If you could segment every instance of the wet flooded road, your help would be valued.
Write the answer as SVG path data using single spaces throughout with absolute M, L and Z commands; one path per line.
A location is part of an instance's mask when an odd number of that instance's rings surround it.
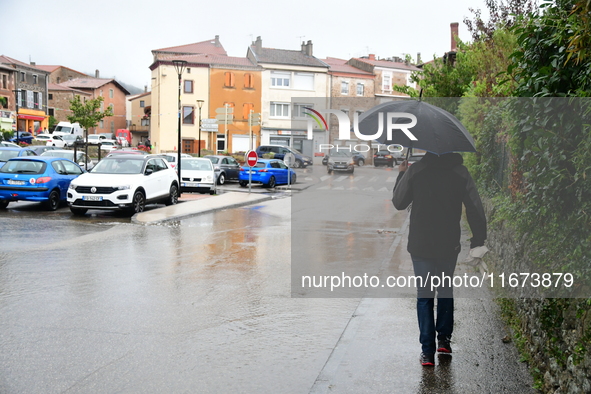
M 289 245 L 289 204 L 269 212 L 261 206 L 225 211 L 159 226 L 140 226 L 128 224 L 72 223 L 56 220 L 37 220 L 31 229 L 25 224 L 23 231 L 15 231 L 24 224 L 18 219 L 3 220 L 5 233 L 0 260 L 1 368 L 0 392 L 218 392 L 223 391 L 306 392 L 311 386 L 359 300 L 299 300 L 290 298 Z M 51 237 L 35 237 L 47 233 L 45 226 L 53 228 Z M 9 237 L 19 233 L 31 242 Z

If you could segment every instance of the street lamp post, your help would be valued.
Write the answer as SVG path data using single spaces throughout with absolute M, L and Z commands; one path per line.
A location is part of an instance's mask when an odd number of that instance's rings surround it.
M 201 109 L 204 102 L 204 100 L 197 100 L 197 104 L 199 109 L 199 121 L 198 126 L 199 124 L 198 136 L 199 140 L 198 145 L 199 143 L 198 150 L 198 157 L 201 157 Z
M 172 62 L 175 70 L 178 76 L 178 134 L 177 151 L 178 155 L 177 160 L 177 164 L 178 180 L 179 194 L 180 196 L 181 184 L 181 146 L 182 142 L 181 133 L 181 87 L 182 75 L 187 64 L 187 61 L 181 60 L 173 60 Z

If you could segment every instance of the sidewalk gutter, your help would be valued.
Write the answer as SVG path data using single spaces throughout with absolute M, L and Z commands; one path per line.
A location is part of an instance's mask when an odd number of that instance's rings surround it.
M 172 220 L 176 220 L 188 217 L 212 212 L 229 208 L 233 208 L 248 205 L 256 204 L 263 201 L 271 200 L 274 196 L 234 192 L 231 192 L 220 195 L 193 201 L 184 202 L 170 206 L 139 213 L 135 215 L 131 218 L 132 223 L 143 224 L 152 224 Z

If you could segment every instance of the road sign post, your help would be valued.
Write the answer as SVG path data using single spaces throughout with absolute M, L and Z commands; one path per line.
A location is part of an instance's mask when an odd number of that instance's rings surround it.
M 286 165 L 287 165 L 288 169 L 288 184 L 290 187 L 291 183 L 291 168 L 295 161 L 295 156 L 290 152 L 289 152 L 284 155 L 284 159 L 283 160 Z
M 257 165 L 258 160 L 258 156 L 256 152 L 252 150 L 251 150 L 247 152 L 245 156 L 246 162 L 249 168 L 249 193 L 251 192 L 252 174 L 252 168 Z

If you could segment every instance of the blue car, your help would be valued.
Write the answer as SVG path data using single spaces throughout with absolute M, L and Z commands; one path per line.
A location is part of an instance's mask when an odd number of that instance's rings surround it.
M 10 159 L 18 157 L 24 157 L 37 156 L 37 154 L 32 150 L 28 148 L 10 147 L 0 147 L 0 168 Z
M 23 131 L 19 131 L 15 133 L 15 137 L 11 138 L 10 141 L 15 143 L 22 142 L 29 144 L 31 144 L 34 137 L 33 136 L 30 132 Z
M 0 170 L 0 209 L 5 209 L 11 201 L 17 201 L 22 200 L 26 201 L 41 202 L 47 210 L 55 211 L 61 203 L 66 201 L 66 195 L 71 181 L 83 173 L 84 171 L 78 164 L 63 158 L 37 156 L 39 157 L 24 157 L 9 159 Z
M 296 173 L 290 168 L 288 168 L 282 160 L 272 159 L 259 159 L 257 163 L 254 167 L 241 167 L 239 174 L 239 182 L 240 186 L 245 187 L 248 185 L 250 175 L 253 183 L 260 183 L 265 187 L 272 188 L 277 185 L 286 184 L 296 184 Z M 290 175 L 288 178 L 288 170 Z

